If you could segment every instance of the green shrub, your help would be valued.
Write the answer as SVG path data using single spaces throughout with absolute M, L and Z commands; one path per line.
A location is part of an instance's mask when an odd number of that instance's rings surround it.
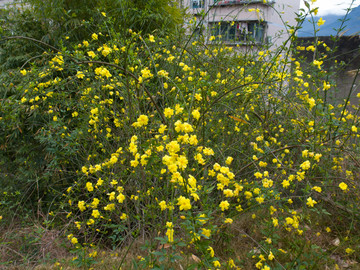
M 322 263 L 332 265 L 331 254 L 337 253 L 347 258 L 357 259 L 358 239 L 357 231 L 359 212 L 357 204 L 359 192 L 356 180 L 359 175 L 359 127 L 358 108 L 348 109 L 348 104 L 334 106 L 325 94 L 337 88 L 330 82 L 321 62 L 325 56 L 319 53 L 305 73 L 301 62 L 289 57 L 304 48 L 295 48 L 289 43 L 277 49 L 259 48 L 248 54 L 222 44 L 209 45 L 201 39 L 187 43 L 167 37 L 159 37 L 128 30 L 126 35 L 110 30 L 111 17 L 101 32 L 91 33 L 91 38 L 75 45 L 43 53 L 42 65 L 32 63 L 30 67 L 17 72 L 16 76 L 24 76 L 13 87 L 3 85 L 2 92 L 8 95 L 2 102 L 0 145 L 4 148 L 2 170 L 7 174 L 5 187 L 19 190 L 35 205 L 41 199 L 56 217 L 57 225 L 68 227 L 68 238 L 78 256 L 74 261 L 80 266 L 93 264 L 95 245 L 114 248 L 128 246 L 139 237 L 150 240 L 136 265 L 158 269 L 169 269 L 181 261 L 181 257 L 196 256 L 190 267 L 215 268 L 256 267 L 260 269 L 316 269 Z M 341 238 L 340 245 L 330 245 L 333 238 Z M 239 251 L 235 244 L 246 246 L 246 251 Z M 317 44 L 303 49 L 316 51 Z

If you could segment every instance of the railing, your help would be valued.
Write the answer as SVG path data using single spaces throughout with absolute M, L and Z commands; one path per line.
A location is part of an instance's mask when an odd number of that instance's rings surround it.
M 269 0 L 265 1 L 261 0 L 213 0 L 213 5 L 219 6 L 226 5 L 242 4 L 257 3 L 270 4 L 274 3 L 274 0 Z

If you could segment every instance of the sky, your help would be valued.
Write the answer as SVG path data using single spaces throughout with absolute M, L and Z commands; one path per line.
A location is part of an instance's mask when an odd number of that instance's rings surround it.
M 346 13 L 345 9 L 349 7 L 352 1 L 353 0 L 318 0 L 311 6 L 315 7 L 319 7 L 319 10 L 318 15 L 321 16 L 331 14 L 342 15 Z M 351 7 L 356 7 L 360 5 L 360 0 L 354 0 L 353 6 Z M 12 1 L 8 0 L 0 0 L 0 6 L 5 3 L 10 2 Z M 306 10 L 304 3 L 303 5 L 304 0 L 300 0 L 300 7 L 305 9 Z M 311 2 L 311 0 L 306 1 Z
M 346 13 L 347 12 L 343 9 L 347 9 L 350 5 L 352 1 L 353 0 L 318 0 L 311 6 L 315 7 L 319 7 L 319 10 L 318 15 L 321 16 L 331 14 L 342 15 Z M 360 5 L 360 0 L 355 0 L 352 7 L 356 7 Z M 304 3 L 303 5 L 303 0 L 301 0 L 301 8 L 305 8 L 306 11 L 306 9 Z M 312 1 L 308 0 L 308 3 Z

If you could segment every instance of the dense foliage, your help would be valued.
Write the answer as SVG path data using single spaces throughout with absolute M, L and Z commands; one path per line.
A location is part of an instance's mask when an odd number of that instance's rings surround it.
M 29 60 L 22 68 L 8 75 L 1 87 L 0 142 L 1 190 L 28 202 L 26 210 L 36 209 L 45 213 L 47 224 L 59 228 L 66 228 L 66 235 L 75 254 L 74 263 L 79 266 L 89 266 L 96 263 L 97 249 L 101 247 L 128 249 L 136 239 L 147 239 L 142 245 L 146 248 L 132 264 L 136 268 L 169 269 L 173 267 L 227 269 L 241 267 L 248 269 L 317 269 L 320 264 L 338 265 L 333 255 L 358 261 L 359 237 L 359 185 L 359 107 L 333 101 L 330 94 L 337 88 L 323 64 L 331 50 L 324 42 L 317 42 L 306 47 L 294 46 L 289 42 L 296 39 L 296 27 L 289 27 L 292 37 L 280 48 L 253 47 L 252 53 L 244 54 L 241 50 L 216 42 L 209 44 L 201 38 L 190 40 L 185 35 L 177 39 L 128 29 L 126 33 L 116 31 L 111 13 L 98 13 L 104 22 L 93 32 L 87 34 L 88 38 L 75 43 L 64 37 L 55 48 L 47 48 L 37 60 Z M 313 52 L 314 57 L 310 64 L 297 59 L 297 51 Z M 10 204 L 4 201 L 2 211 L 10 217 Z
M 103 12 L 112 17 L 112 22 L 111 27 L 118 32 L 130 29 L 144 33 L 150 33 L 155 31 L 159 34 L 168 34 L 174 32 L 181 22 L 184 15 L 178 7 L 178 1 L 160 0 L 151 0 L 147 1 L 141 0 L 135 0 L 131 1 L 125 0 L 102 0 L 98 1 L 92 0 L 81 0 L 77 1 L 65 0 L 51 0 L 47 1 L 31 0 L 25 0 L 24 2 L 28 3 L 33 7 L 33 11 L 36 15 L 44 23 L 50 24 L 54 30 L 60 35 L 65 33 L 69 36 L 74 37 L 77 39 L 88 38 L 90 31 L 98 31 L 97 26 L 104 22 L 104 16 L 100 13 Z M 90 22 L 90 24 L 84 22 Z

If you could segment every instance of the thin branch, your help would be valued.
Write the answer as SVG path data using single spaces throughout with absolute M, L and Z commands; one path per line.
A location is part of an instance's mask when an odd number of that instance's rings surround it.
M 139 80 L 138 79 L 135 75 L 119 66 L 115 64 L 110 63 L 101 61 L 78 61 L 74 58 L 70 56 L 69 57 L 74 60 L 75 63 L 80 64 L 98 64 L 115 67 L 116 68 L 121 70 L 128 75 L 132 77 L 137 81 Z M 20 39 L 28 40 L 39 43 L 48 47 L 57 52 L 61 52 L 62 51 L 58 49 L 53 46 L 48 44 L 44 42 L 33 38 L 22 36 L 12 36 L 6 37 L 2 37 L 3 40 Z M 167 122 L 162 112 L 158 106 L 150 93 L 146 87 L 144 85 L 144 89 L 153 104 L 160 115 L 164 124 Z
M 98 64 L 110 66 L 114 67 L 121 70 L 122 71 L 133 78 L 138 82 L 138 78 L 132 73 L 119 66 L 115 64 L 110 63 L 101 61 L 75 61 L 76 64 Z M 144 89 L 148 96 L 158 112 L 161 117 L 164 124 L 167 122 L 162 112 L 158 106 L 150 93 L 146 87 L 144 85 Z
M 6 36 L 1 38 L 4 40 L 21 39 L 29 40 L 35 42 L 39 43 L 48 47 L 55 51 L 60 52 L 61 52 L 60 50 L 44 42 L 33 38 L 22 36 Z
M 294 145 L 292 146 L 288 146 L 280 148 L 276 150 L 270 152 L 269 154 L 273 154 L 280 151 L 293 148 L 302 147 L 299 145 Z M 252 165 L 253 165 L 253 162 L 250 163 L 240 169 L 235 175 L 239 174 L 239 173 Z M 259 158 L 257 159 L 260 160 L 263 158 L 263 157 Z

